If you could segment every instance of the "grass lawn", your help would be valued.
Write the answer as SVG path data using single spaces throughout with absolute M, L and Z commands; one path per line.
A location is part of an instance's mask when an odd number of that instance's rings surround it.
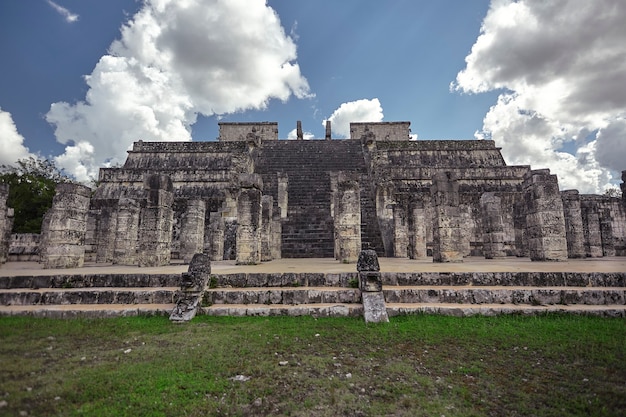
M 626 412 L 626 320 L 559 315 L 533 317 L 513 316 L 461 318 L 419 315 L 393 318 L 386 325 L 366 325 L 362 319 L 346 318 L 277 317 L 265 318 L 198 317 L 188 324 L 171 324 L 166 317 L 144 317 L 86 320 L 61 320 L 14 317 L 0 318 L 0 416 L 188 416 L 232 415 L 339 416 L 572 416 L 623 416 Z

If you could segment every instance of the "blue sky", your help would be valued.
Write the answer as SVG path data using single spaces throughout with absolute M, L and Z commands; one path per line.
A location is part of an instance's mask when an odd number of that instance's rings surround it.
M 333 137 L 342 138 L 348 121 L 410 121 L 413 134 L 420 140 L 494 138 L 509 164 L 529 164 L 534 168 L 550 168 L 559 175 L 561 188 L 577 188 L 584 192 L 599 192 L 619 179 L 619 171 L 626 168 L 626 93 L 626 31 L 620 28 L 626 16 L 626 2 L 619 0 L 556 0 L 545 6 L 544 1 L 462 0 L 330 0 L 308 1 L 280 0 L 145 0 L 86 1 L 82 0 L 0 0 L 0 163 L 9 163 L 33 153 L 49 158 L 82 181 L 97 175 L 97 167 L 123 162 L 126 150 L 134 140 L 215 140 L 219 121 L 278 121 L 280 138 L 290 137 L 299 119 L 306 133 L 315 138 L 324 137 L 323 120 L 333 120 Z

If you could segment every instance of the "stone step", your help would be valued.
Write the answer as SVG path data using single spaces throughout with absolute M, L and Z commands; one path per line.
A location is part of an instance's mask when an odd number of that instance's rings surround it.
M 533 315 L 551 313 L 562 313 L 586 315 L 592 315 L 606 317 L 626 317 L 626 305 L 543 305 L 537 306 L 533 305 L 511 304 L 463 304 L 441 303 L 386 303 L 387 312 L 390 317 L 402 315 L 421 314 L 430 314 L 456 316 L 460 317 L 478 315 L 489 316 L 493 316 L 505 314 L 516 314 Z
M 8 306 L 23 305 L 65 305 L 88 304 L 154 304 L 173 303 L 179 287 L 153 287 L 149 288 L 141 287 L 134 288 L 124 287 L 100 287 L 96 288 L 55 288 L 33 289 L 10 289 L 0 290 L 0 305 Z
M 216 316 L 302 316 L 325 317 L 363 317 L 363 308 L 362 304 L 350 303 L 317 303 L 315 304 L 300 304 L 296 305 L 276 304 L 269 305 L 257 304 L 215 304 L 208 307 L 202 307 L 198 313 L 202 314 Z
M 361 303 L 361 291 L 355 288 L 331 287 L 248 287 L 246 288 L 222 288 L 210 289 L 205 292 L 204 300 L 214 305 L 219 304 L 252 304 L 267 305 L 282 304 L 289 305 L 339 303 L 343 304 L 352 303 Z
M 0 289 L 23 288 L 31 288 L 35 289 L 44 288 L 84 288 L 107 287 L 147 287 L 151 288 L 158 287 L 171 287 L 180 285 L 180 274 L 102 274 L 80 275 L 64 275 L 60 273 L 56 275 L 26 276 L 16 276 L 0 277 Z
M 163 304 L 79 304 L 57 305 L 24 305 L 0 306 L 0 316 L 26 316 L 56 318 L 77 318 L 81 317 L 90 318 L 98 318 L 121 317 L 145 315 L 169 315 L 172 311 L 175 305 L 171 303 Z
M 473 304 L 491 304 L 564 305 L 576 304 L 593 305 L 626 305 L 626 288 L 622 287 L 539 287 L 515 286 L 383 286 L 383 291 L 386 301 L 392 303 L 450 303 Z

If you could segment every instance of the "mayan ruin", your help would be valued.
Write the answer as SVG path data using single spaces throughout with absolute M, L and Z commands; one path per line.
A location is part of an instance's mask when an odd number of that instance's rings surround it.
M 96 190 L 77 184 L 59 184 L 52 207 L 45 216 L 41 235 L 10 235 L 12 210 L 6 206 L 7 187 L 0 188 L 1 262 L 38 261 L 46 271 L 81 267 L 87 264 L 150 268 L 189 264 L 199 253 L 207 263 L 229 261 L 244 268 L 270 264 L 274 260 L 315 258 L 355 267 L 364 252 L 382 259 L 402 259 L 445 264 L 461 264 L 467 259 L 501 260 L 528 259 L 535 263 L 626 256 L 626 198 L 581 194 L 574 190 L 559 190 L 558 179 L 549 169 L 507 165 L 494 141 L 487 140 L 410 140 L 410 122 L 350 123 L 350 139 L 333 139 L 329 122 L 323 139 L 303 140 L 301 123 L 297 122 L 297 140 L 279 140 L 277 123 L 220 123 L 217 142 L 135 142 L 122 167 L 101 169 Z M 356 272 L 334 279 L 344 288 L 352 278 L 362 283 L 331 300 L 357 302 L 377 298 L 377 311 L 384 310 L 383 285 L 390 283 L 383 271 Z M 247 278 L 241 286 L 328 285 L 328 278 L 282 276 L 272 285 L 272 278 Z M 618 289 L 605 304 L 616 304 L 623 315 L 625 292 Z M 306 304 L 313 296 L 293 300 L 284 294 L 275 303 L 293 305 Z M 211 305 L 220 304 L 226 295 L 213 291 Z M 196 289 L 192 318 L 203 294 Z M 623 287 L 624 273 L 613 276 L 618 288 Z M 261 297 L 239 304 L 275 302 Z M 231 286 L 232 276 L 225 276 L 217 285 Z M 166 301 L 173 304 L 176 290 L 172 290 Z M 172 278 L 169 285 L 179 286 L 179 278 Z M 7 296 L 6 306 L 16 301 Z M 372 285 L 367 279 L 378 276 Z

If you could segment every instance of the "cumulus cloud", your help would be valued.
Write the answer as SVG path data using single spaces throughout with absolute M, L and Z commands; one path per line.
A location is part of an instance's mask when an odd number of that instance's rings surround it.
M 47 3 L 56 11 L 69 23 L 73 23 L 79 20 L 79 15 L 75 14 L 71 12 L 66 8 L 59 5 L 53 1 L 51 0 L 47 0 Z
M 287 138 L 288 139 L 293 140 L 297 139 L 297 129 L 293 129 L 288 133 Z M 303 139 L 306 140 L 314 139 L 315 137 L 313 133 L 304 130 L 303 135 Z
M 32 156 L 29 151 L 24 145 L 24 137 L 18 132 L 14 122 L 11 113 L 4 111 L 0 107 L 0 165 L 14 165 L 18 159 L 26 158 Z
M 383 110 L 380 102 L 377 97 L 370 100 L 364 99 L 343 103 L 337 108 L 327 120 L 331 120 L 331 128 L 334 134 L 340 137 L 346 138 L 350 137 L 350 128 L 349 124 L 352 122 L 381 122 L 383 119 Z M 322 120 L 322 125 L 326 126 L 326 120 Z
M 470 93 L 501 91 L 497 102 L 484 118 L 482 132 L 477 132 L 477 137 L 493 138 L 500 147 L 507 162 L 513 164 L 530 164 L 534 168 L 550 168 L 558 174 L 561 188 L 576 188 L 583 192 L 600 192 L 618 177 L 616 172 L 626 169 L 626 42 L 626 2 L 619 0 L 556 0 L 548 2 L 541 0 L 493 0 L 482 24 L 481 32 L 466 60 L 466 67 L 458 73 L 456 80 L 451 86 L 453 90 Z
M 292 95 L 299 99 L 313 96 L 296 60 L 296 46 L 292 38 L 286 34 L 276 13 L 264 0 L 147 0 L 139 12 L 122 27 L 121 37 L 110 46 L 109 53 L 101 58 L 91 74 L 84 78 L 89 88 L 84 101 L 73 104 L 62 102 L 52 104 L 46 118 L 54 126 L 57 141 L 68 145 L 65 154 L 58 158 L 59 165 L 81 178 L 97 175 L 97 167 L 108 161 L 116 163 L 125 160 L 125 152 L 136 140 L 161 141 L 191 141 L 191 127 L 199 114 L 210 116 L 266 108 L 271 99 L 287 101 Z

